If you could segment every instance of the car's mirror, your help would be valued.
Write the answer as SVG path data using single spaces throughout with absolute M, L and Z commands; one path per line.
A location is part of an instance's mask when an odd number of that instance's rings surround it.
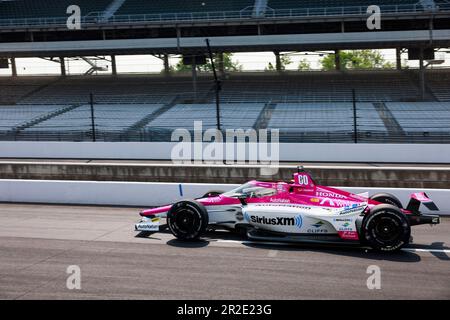
M 237 197 L 240 201 L 242 205 L 246 205 L 247 203 L 247 201 L 246 201 L 248 197 L 247 195 L 243 194 L 242 194 Z

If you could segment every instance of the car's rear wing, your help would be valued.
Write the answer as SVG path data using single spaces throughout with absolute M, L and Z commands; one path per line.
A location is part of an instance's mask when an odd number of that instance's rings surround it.
M 419 213 L 419 209 L 421 202 L 427 208 L 432 211 L 439 211 L 439 210 L 435 203 L 429 198 L 427 194 L 423 192 L 418 192 L 420 193 L 413 193 L 409 202 L 406 209 L 411 212 L 414 213 Z
M 293 174 L 293 186 L 299 187 L 306 190 L 314 190 L 316 186 L 316 185 L 310 173 L 304 170 L 305 169 L 301 166 L 297 167 L 298 172 Z

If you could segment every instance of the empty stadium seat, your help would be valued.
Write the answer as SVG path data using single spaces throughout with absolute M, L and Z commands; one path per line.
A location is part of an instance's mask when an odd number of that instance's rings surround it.
M 204 130 L 212 128 L 216 128 L 216 108 L 215 104 L 178 104 L 149 123 L 146 127 L 148 129 L 154 128 L 163 129 L 168 129 L 173 130 L 177 128 L 183 128 L 190 130 L 194 130 L 194 121 L 202 121 L 202 126 Z M 257 103 L 232 103 L 230 104 L 222 104 L 220 110 L 222 129 L 248 129 L 253 127 L 265 104 Z
M 168 80 L 160 77 L 144 76 L 122 76 L 118 77 L 104 76 L 84 77 L 86 76 L 74 76 L 72 77 L 62 78 L 57 82 L 22 100 L 21 103 L 88 103 L 90 93 L 94 94 L 96 102 L 101 103 L 168 103 L 178 96 L 189 98 L 193 95 L 192 90 L 193 86 L 190 77 L 185 77 Z M 205 95 L 212 85 L 211 79 L 207 81 L 199 81 L 197 87 L 199 96 Z
M 287 142 L 300 141 L 307 142 L 320 141 L 327 137 L 327 140 L 332 140 L 332 136 L 335 135 L 335 142 L 339 142 L 342 138 L 352 139 L 352 134 L 354 130 L 353 115 L 353 107 L 352 103 L 281 103 L 277 104 L 271 115 L 271 118 L 268 124 L 268 129 L 280 129 L 280 141 Z M 387 130 L 377 111 L 371 103 L 357 103 L 357 131 L 363 136 L 366 134 L 387 136 Z
M 410 103 L 402 102 L 392 102 L 386 104 L 386 105 L 399 124 L 407 134 L 439 133 L 450 135 L 450 103 L 438 102 L 414 102 Z
M 343 7 L 360 6 L 364 6 L 377 5 L 381 7 L 385 6 L 400 5 L 415 5 L 420 1 L 416 0 L 398 0 L 394 1 L 390 0 L 268 0 L 268 6 L 274 9 L 284 9 L 307 8 L 324 8 Z
M 77 5 L 80 7 L 82 16 L 86 16 L 95 12 L 102 12 L 110 4 L 112 0 L 79 0 L 75 1 L 67 0 L 13 0 L 11 1 L 0 1 L 0 19 L 40 18 L 59 17 L 64 17 L 68 16 L 66 12 L 68 7 L 71 5 Z
M 92 129 L 91 110 L 89 105 L 82 105 L 68 111 L 56 115 L 32 125 L 26 127 L 14 134 L 15 138 L 21 140 L 43 140 L 52 141 L 56 140 L 73 141 L 83 141 L 93 139 Z M 110 104 L 96 104 L 94 110 L 94 118 L 96 137 L 98 141 L 120 141 L 123 134 L 125 134 L 125 139 L 129 141 L 135 139 L 133 132 L 127 133 L 130 128 L 144 118 L 161 108 L 162 104 L 147 104 L 143 105 L 135 104 L 130 105 L 124 104 L 108 105 Z M 0 139 L 2 138 L 2 132 L 0 131 Z M 8 137 L 7 131 L 3 135 Z
M 266 102 L 270 101 L 287 103 L 292 102 L 345 102 L 352 101 L 352 89 L 356 90 L 357 100 L 370 102 L 381 101 L 395 101 L 410 100 L 419 96 L 418 88 L 405 73 L 394 71 L 350 71 L 345 73 L 339 72 L 317 72 L 287 73 L 283 76 L 277 75 L 237 75 L 224 82 L 223 87 L 222 97 L 225 102 Z
M 0 131 L 9 131 L 32 122 L 37 119 L 42 118 L 49 114 L 68 106 L 62 105 L 0 105 Z
M 445 69 L 443 70 L 429 70 L 426 75 L 426 80 L 428 87 L 434 95 L 439 101 L 450 101 L 450 73 Z
M 134 0 L 127 0 L 119 9 L 115 14 L 116 15 L 145 14 L 159 14 L 184 13 L 189 14 L 194 13 L 198 14 L 210 12 L 239 11 L 254 6 L 254 0 L 230 0 L 226 1 L 214 0 L 198 0 L 190 1 L 168 0 L 154 0 L 150 1 Z M 251 9 L 249 11 L 251 14 Z
M 435 102 L 418 103 L 411 102 L 419 96 L 418 86 L 407 72 L 389 71 L 357 71 L 331 72 L 287 72 L 283 74 L 230 74 L 223 82 L 221 97 L 221 119 L 222 129 L 232 129 L 267 128 L 280 130 L 280 140 L 284 142 L 350 142 L 354 131 L 353 120 L 352 88 L 356 89 L 357 127 L 360 141 L 368 142 L 385 141 L 403 136 L 402 142 L 419 142 L 448 141 L 450 137 L 450 104 Z M 159 76 L 129 75 L 116 77 L 106 76 L 78 76 L 61 78 L 47 77 L 0 77 L 0 103 L 0 139 L 37 140 L 84 140 L 92 138 L 89 99 L 89 93 L 94 92 L 97 139 L 108 141 L 169 141 L 173 130 L 177 128 L 193 129 L 194 121 L 201 120 L 204 130 L 216 127 L 216 113 L 213 85 L 210 75 L 199 74 L 197 98 L 193 95 L 191 78 L 187 75 L 179 75 L 168 78 Z M 428 70 L 426 77 L 429 89 L 442 100 L 448 98 L 450 73 L 445 70 Z M 6 104 L 6 100 L 13 100 L 17 105 Z
M 132 105 L 122 104 L 112 105 L 96 104 L 94 111 L 95 126 L 98 131 L 122 131 L 128 128 L 149 114 L 155 111 L 163 105 L 158 104 Z M 25 132 L 40 131 L 73 131 L 77 130 L 82 131 L 87 131 L 91 130 L 91 111 L 89 105 L 82 105 L 77 108 L 42 122 L 25 130 Z
M 417 0 L 398 0 L 400 1 L 382 0 L 375 1 L 367 0 L 351 0 L 349 1 L 339 0 L 269 0 L 265 15 L 269 17 L 300 16 L 340 15 L 345 14 L 364 14 L 370 5 L 378 5 L 383 12 L 406 12 L 423 10 L 423 6 L 419 4 Z
M 31 77 L 0 77 L 0 105 L 5 104 L 14 104 L 21 100 L 24 97 L 32 93 L 37 90 L 41 87 L 47 85 L 57 79 L 53 77 L 41 77 L 33 76 Z
M 199 0 L 189 1 L 167 0 L 126 0 L 115 13 L 116 16 L 125 15 L 157 14 L 166 19 L 174 18 L 176 13 L 177 19 L 189 18 L 220 17 L 227 17 L 226 12 L 242 12 L 251 15 L 255 4 L 255 0 L 230 0 L 226 1 L 214 0 Z M 68 0 L 11 0 L 9 1 L 0 1 L 0 19 L 44 18 L 61 17 L 67 17 L 66 9 L 70 5 L 75 4 L 81 7 L 82 16 L 94 15 L 103 12 L 113 0 L 79 0 L 75 2 Z M 269 0 L 267 14 L 273 9 L 278 10 L 279 15 L 283 15 L 283 10 L 299 9 L 310 9 L 310 14 L 314 14 L 315 10 L 320 14 L 325 8 L 330 14 L 335 10 L 338 14 L 343 11 L 332 9 L 345 7 L 349 9 L 348 13 L 352 13 L 350 8 L 357 6 L 366 6 L 377 4 L 387 11 L 398 5 L 406 9 L 412 8 L 416 5 L 420 7 L 418 0 L 398 0 L 394 3 L 389 0 L 380 0 L 376 1 L 364 0 Z M 445 3 L 445 0 L 436 0 L 440 2 Z
M 279 103 L 306 102 L 352 102 L 352 89 L 356 90 L 357 100 L 361 102 L 392 101 L 411 101 L 419 97 L 419 89 L 407 73 L 395 71 L 374 71 L 320 72 L 313 71 L 309 72 L 287 72 L 283 75 L 273 74 L 232 74 L 223 81 L 222 101 L 226 103 L 266 103 L 271 101 Z M 190 76 L 179 76 L 169 79 L 158 76 L 123 75 L 118 77 L 104 76 L 74 76 L 62 78 L 55 82 L 55 77 L 19 77 L 14 80 L 0 77 L 0 103 L 56 104 L 71 103 L 88 103 L 90 93 L 94 94 L 96 102 L 115 103 L 167 103 L 176 98 L 193 101 L 206 99 L 206 102 L 214 103 L 213 83 L 210 75 L 199 76 L 197 87 L 197 98 L 193 93 L 193 84 Z M 444 70 L 440 75 L 428 77 L 431 86 L 440 86 L 443 98 L 450 88 L 446 79 L 450 77 L 450 73 Z M 43 88 L 34 92 L 39 87 Z

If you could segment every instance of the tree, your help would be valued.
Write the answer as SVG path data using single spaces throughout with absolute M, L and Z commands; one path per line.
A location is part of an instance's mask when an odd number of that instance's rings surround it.
M 364 50 L 340 51 L 341 69 L 373 69 L 377 68 L 390 69 L 395 67 L 392 63 L 386 61 L 380 51 L 376 50 L 371 50 L 367 49 Z M 321 65 L 324 70 L 335 70 L 335 54 L 329 54 L 320 60 Z
M 300 60 L 298 66 L 298 70 L 300 71 L 311 70 L 311 66 L 309 61 L 305 58 L 304 58 Z
M 281 70 L 285 70 L 285 67 L 288 65 L 292 64 L 292 60 L 289 56 L 285 55 L 280 55 Z M 272 71 L 276 70 L 276 68 L 270 61 L 265 69 L 265 71 Z
M 232 60 L 233 53 L 223 53 L 223 61 L 224 71 L 241 71 L 243 66 L 237 62 Z M 192 70 L 192 65 L 184 65 L 182 59 L 174 66 L 171 71 L 178 72 L 188 72 Z M 212 65 L 210 59 L 207 59 L 207 63 L 204 65 L 198 65 L 197 68 L 198 71 L 212 71 Z M 213 54 L 214 63 L 217 70 L 219 68 L 219 54 Z
M 183 60 L 181 58 L 178 63 L 174 66 L 170 66 L 170 72 L 188 72 L 192 70 L 191 65 L 187 65 L 183 64 Z

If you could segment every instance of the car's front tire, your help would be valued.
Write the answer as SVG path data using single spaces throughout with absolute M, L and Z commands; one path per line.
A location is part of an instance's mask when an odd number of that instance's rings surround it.
M 362 224 L 362 242 L 379 251 L 395 251 L 400 249 L 405 245 L 409 243 L 411 231 L 409 223 L 405 216 L 400 209 L 395 206 L 388 204 L 381 204 L 372 208 L 370 212 L 364 217 Z
M 191 200 L 184 200 L 176 203 L 172 206 L 167 215 L 167 222 L 170 230 L 175 237 L 181 240 L 187 241 L 196 240 L 204 234 L 208 225 L 209 221 L 207 210 L 201 203 Z

